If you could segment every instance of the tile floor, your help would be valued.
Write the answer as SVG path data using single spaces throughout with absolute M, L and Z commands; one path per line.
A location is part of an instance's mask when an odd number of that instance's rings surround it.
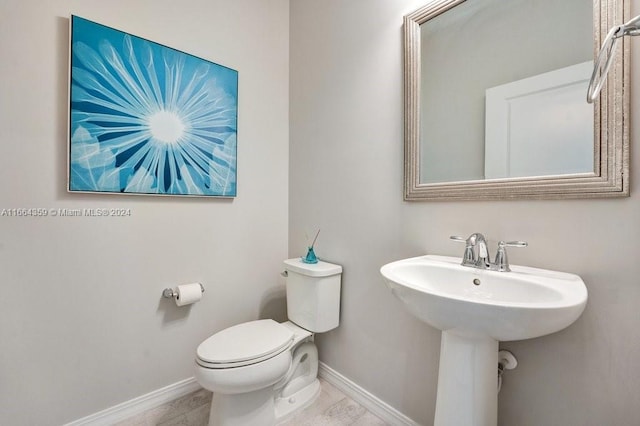
M 321 386 L 321 393 L 313 404 L 285 422 L 279 424 L 279 426 L 341 426 L 345 425 L 360 426 L 383 426 L 388 425 L 354 401 L 346 396 L 339 390 L 320 378 Z M 206 426 L 208 421 L 211 397 L 211 393 L 205 390 L 200 390 L 119 423 L 115 426 Z

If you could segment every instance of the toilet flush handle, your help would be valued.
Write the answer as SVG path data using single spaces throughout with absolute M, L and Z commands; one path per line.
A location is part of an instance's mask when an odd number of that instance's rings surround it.
M 286 270 L 282 272 L 281 275 L 282 276 L 286 278 L 287 276 L 288 278 L 288 270 L 287 272 Z

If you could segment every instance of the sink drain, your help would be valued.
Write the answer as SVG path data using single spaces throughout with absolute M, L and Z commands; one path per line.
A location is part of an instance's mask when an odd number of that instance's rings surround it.
M 480 279 L 476 278 L 474 279 L 473 280 L 473 284 L 477 286 L 481 284 L 481 283 Z

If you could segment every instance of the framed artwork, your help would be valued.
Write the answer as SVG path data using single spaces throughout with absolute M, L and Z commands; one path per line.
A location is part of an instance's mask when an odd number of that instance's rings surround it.
M 234 70 L 127 33 L 72 15 L 70 36 L 70 67 L 69 162 L 68 191 L 108 193 L 236 197 L 237 147 L 238 73 Z

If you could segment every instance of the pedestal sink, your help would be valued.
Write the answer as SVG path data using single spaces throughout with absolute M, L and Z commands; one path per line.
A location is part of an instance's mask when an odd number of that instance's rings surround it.
M 556 332 L 570 325 L 581 315 L 587 300 L 587 290 L 581 278 L 577 275 L 528 267 L 511 265 L 511 272 L 500 272 L 461 266 L 460 258 L 430 255 L 401 260 L 384 265 L 380 270 L 393 294 L 402 301 L 409 312 L 428 324 L 442 331 L 437 397 L 434 426 L 497 426 L 497 384 L 498 342 L 533 338 Z

